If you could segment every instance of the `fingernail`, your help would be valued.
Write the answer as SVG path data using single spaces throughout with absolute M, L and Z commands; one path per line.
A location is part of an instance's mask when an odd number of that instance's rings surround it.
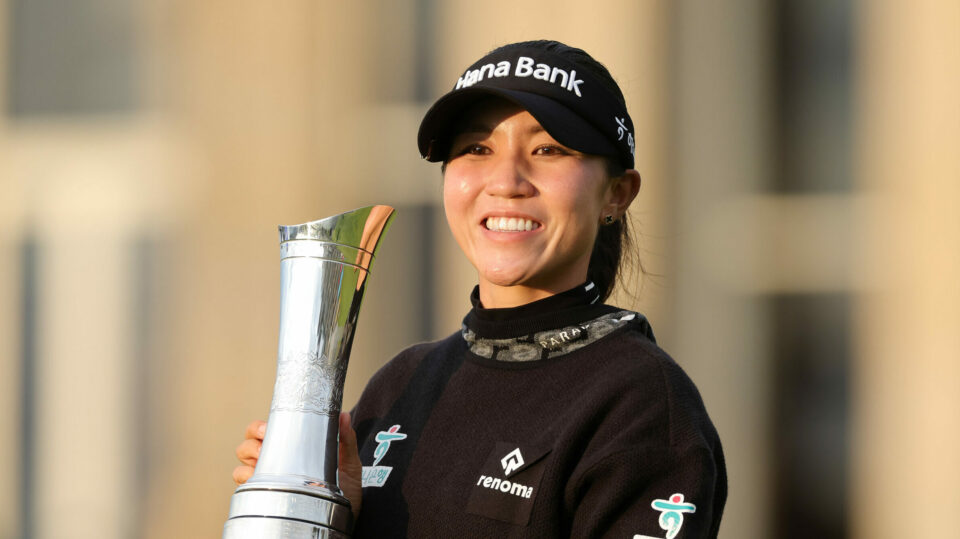
M 258 431 L 259 436 L 264 436 L 266 427 L 266 424 L 263 424 L 259 426 Z

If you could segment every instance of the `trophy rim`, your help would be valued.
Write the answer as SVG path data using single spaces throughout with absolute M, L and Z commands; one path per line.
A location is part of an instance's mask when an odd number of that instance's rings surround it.
M 320 219 L 292 225 L 278 225 L 280 244 L 290 241 L 301 240 L 314 240 L 335 243 L 366 251 L 374 254 L 380 241 L 375 242 L 372 250 L 363 246 L 336 240 L 332 235 L 324 234 L 338 229 L 342 226 L 356 222 L 367 224 L 374 224 L 378 230 L 376 236 L 378 240 L 390 225 L 396 213 L 396 209 L 388 205 L 371 205 Z M 358 244 L 362 238 L 356 238 Z

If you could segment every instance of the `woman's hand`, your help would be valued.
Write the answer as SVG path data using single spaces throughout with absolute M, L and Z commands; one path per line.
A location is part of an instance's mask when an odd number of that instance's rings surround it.
M 352 428 L 349 413 L 341 412 L 339 419 L 339 426 L 338 483 L 344 495 L 351 503 L 352 511 L 356 519 L 359 515 L 362 498 L 362 465 L 359 458 L 357 441 L 355 432 Z
M 266 422 L 261 420 L 257 420 L 250 423 L 246 429 L 244 441 L 236 447 L 236 455 L 242 464 L 234 469 L 233 474 L 233 479 L 238 486 L 246 482 L 253 474 L 261 449 L 266 427 Z
M 359 458 L 356 435 L 350 423 L 349 413 L 341 412 L 339 419 L 339 427 L 340 435 L 338 457 L 338 483 L 344 495 L 351 503 L 352 511 L 355 518 L 359 515 L 362 498 L 362 465 Z M 246 428 L 244 441 L 237 446 L 236 455 L 242 464 L 233 470 L 233 479 L 238 486 L 244 483 L 253 475 L 261 449 L 266 427 L 266 421 L 257 420 L 250 423 Z

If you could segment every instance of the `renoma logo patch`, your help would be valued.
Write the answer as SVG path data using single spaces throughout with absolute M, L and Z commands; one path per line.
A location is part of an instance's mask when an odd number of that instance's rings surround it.
M 362 487 L 382 487 L 388 478 L 393 467 L 388 466 L 378 466 L 379 462 L 386 456 L 392 442 L 403 440 L 407 438 L 406 434 L 400 432 L 401 425 L 393 425 L 388 430 L 378 432 L 374 439 L 378 444 L 374 451 L 374 460 L 372 466 L 364 466 L 362 472 Z
M 498 441 L 492 444 L 483 465 L 478 471 L 478 478 L 471 487 L 466 509 L 468 513 L 523 526 L 528 523 L 540 484 L 546 470 L 550 449 L 525 443 L 507 442 Z
M 524 498 L 530 498 L 533 493 L 534 488 L 519 483 L 499 478 L 482 475 L 478 478 L 477 486 L 499 491 L 503 493 Z M 506 477 L 524 465 L 524 461 L 521 453 L 519 447 L 513 450 L 503 457 L 500 462 Z

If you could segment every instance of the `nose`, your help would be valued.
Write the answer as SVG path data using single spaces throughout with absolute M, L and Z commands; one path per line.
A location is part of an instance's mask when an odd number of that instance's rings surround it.
M 521 157 L 514 155 L 500 155 L 485 182 L 485 191 L 488 195 L 507 198 L 523 198 L 531 196 L 535 193 L 535 187 L 530 181 L 528 164 Z

